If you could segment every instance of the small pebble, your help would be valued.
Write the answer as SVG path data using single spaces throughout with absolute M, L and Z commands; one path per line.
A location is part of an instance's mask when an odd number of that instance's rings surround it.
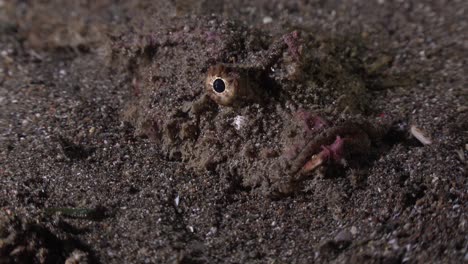
M 272 22 L 273 20 L 271 17 L 267 16 L 266 15 L 263 19 L 263 23 L 266 24 L 268 24 Z
M 426 135 L 423 131 L 414 125 L 412 125 L 410 129 L 411 134 L 423 144 L 426 145 L 432 144 L 432 142 L 431 138 Z
M 233 123 L 232 123 L 236 130 L 238 130 L 242 129 L 245 124 L 247 120 L 245 117 L 239 115 L 235 117 Z
M 455 150 L 455 153 L 456 151 L 458 157 L 460 161 L 465 162 L 465 157 L 464 153 L 462 149 L 458 149 L 460 150 Z
M 84 251 L 78 250 L 77 249 L 73 251 L 70 256 L 66 259 L 65 264 L 74 264 L 87 263 L 89 262 L 88 253 L 82 252 Z
M 346 229 L 341 231 L 335 236 L 334 240 L 337 242 L 348 242 L 352 241 L 353 237 L 352 233 Z
M 215 227 L 211 227 L 209 233 L 208 231 L 207 236 L 209 236 L 213 235 L 217 233 L 217 228 Z

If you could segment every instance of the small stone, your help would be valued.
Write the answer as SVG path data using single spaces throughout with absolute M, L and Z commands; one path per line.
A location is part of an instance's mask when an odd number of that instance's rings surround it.
M 88 256 L 88 254 L 80 250 L 74 250 L 68 258 L 66 259 L 65 264 L 82 264 L 89 263 Z
M 388 243 L 393 249 L 394 250 L 398 250 L 399 248 L 398 241 L 396 239 L 392 239 L 388 241 Z
M 409 230 L 411 228 L 411 224 L 410 223 L 406 223 L 403 227 L 404 230 Z
M 263 19 L 263 24 L 268 24 L 274 21 L 273 20 L 271 17 L 267 16 L 266 15 Z
M 341 231 L 335 236 L 334 240 L 337 242 L 351 242 L 353 240 L 353 236 L 351 232 L 346 229 Z
M 244 126 L 247 120 L 244 116 L 241 116 L 239 115 L 235 117 L 234 120 L 232 124 L 235 128 L 237 130 L 241 130 Z
M 208 231 L 207 236 L 209 236 L 213 235 L 217 233 L 217 228 L 215 227 L 211 227 L 209 233 Z

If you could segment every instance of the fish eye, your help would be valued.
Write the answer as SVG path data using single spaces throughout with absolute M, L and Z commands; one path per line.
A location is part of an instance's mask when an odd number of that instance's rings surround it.
M 208 96 L 215 102 L 220 105 L 227 106 L 232 106 L 252 100 L 255 96 L 247 71 L 239 67 L 222 64 L 209 67 L 205 80 L 205 90 Z
M 227 106 L 233 104 L 235 100 L 239 99 L 240 94 L 239 79 L 238 74 L 230 69 L 223 65 L 216 65 L 209 68 L 205 81 L 205 88 L 207 93 L 212 100 L 221 105 Z
M 224 92 L 226 87 L 225 88 L 225 83 L 222 79 L 218 78 L 213 82 L 213 90 L 218 93 L 222 93 Z

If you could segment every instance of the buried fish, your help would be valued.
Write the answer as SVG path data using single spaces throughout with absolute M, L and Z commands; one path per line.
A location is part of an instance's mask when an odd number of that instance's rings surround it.
M 369 91 L 369 79 L 377 75 L 366 75 L 365 66 L 358 56 L 360 47 L 338 40 L 320 39 L 304 31 L 295 31 L 274 37 L 260 30 L 248 28 L 236 22 L 198 19 L 189 26 L 183 21 L 174 20 L 170 30 L 162 28 L 153 32 L 138 32 L 115 37 L 112 43 L 112 65 L 125 65 L 124 71 L 131 76 L 134 97 L 129 102 L 123 118 L 134 126 L 137 134 L 145 136 L 154 141 L 169 159 L 182 162 L 195 171 L 205 171 L 241 178 L 244 186 L 260 190 L 266 194 L 289 194 L 301 189 L 302 183 L 324 168 L 358 166 L 367 160 L 370 153 L 375 153 L 390 130 L 392 122 L 386 118 L 373 114 Z

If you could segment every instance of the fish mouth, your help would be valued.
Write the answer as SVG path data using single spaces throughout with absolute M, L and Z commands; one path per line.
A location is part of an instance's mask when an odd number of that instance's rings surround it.
M 362 128 L 360 124 L 348 122 L 341 125 L 332 127 L 325 129 L 314 137 L 307 140 L 307 142 L 292 161 L 290 166 L 289 175 L 307 174 L 316 169 L 318 166 L 312 166 L 314 157 L 321 157 L 322 161 L 319 165 L 323 164 L 325 162 L 329 162 L 340 163 L 344 156 L 347 149 L 357 140 L 361 142 L 366 149 L 370 142 L 367 135 Z
M 304 181 L 312 179 L 319 168 L 325 168 L 331 166 L 336 166 L 345 167 L 348 159 L 352 159 L 370 151 L 372 134 L 373 133 L 369 133 L 369 124 L 358 122 L 349 121 L 333 126 L 324 126 L 315 130 L 304 138 L 298 140 L 294 150 L 294 155 L 290 154 L 291 150 L 286 151 L 289 155 L 283 155 L 282 167 L 285 172 L 285 177 L 277 182 L 273 182 L 273 193 L 277 195 L 286 195 L 291 193 L 300 188 Z

